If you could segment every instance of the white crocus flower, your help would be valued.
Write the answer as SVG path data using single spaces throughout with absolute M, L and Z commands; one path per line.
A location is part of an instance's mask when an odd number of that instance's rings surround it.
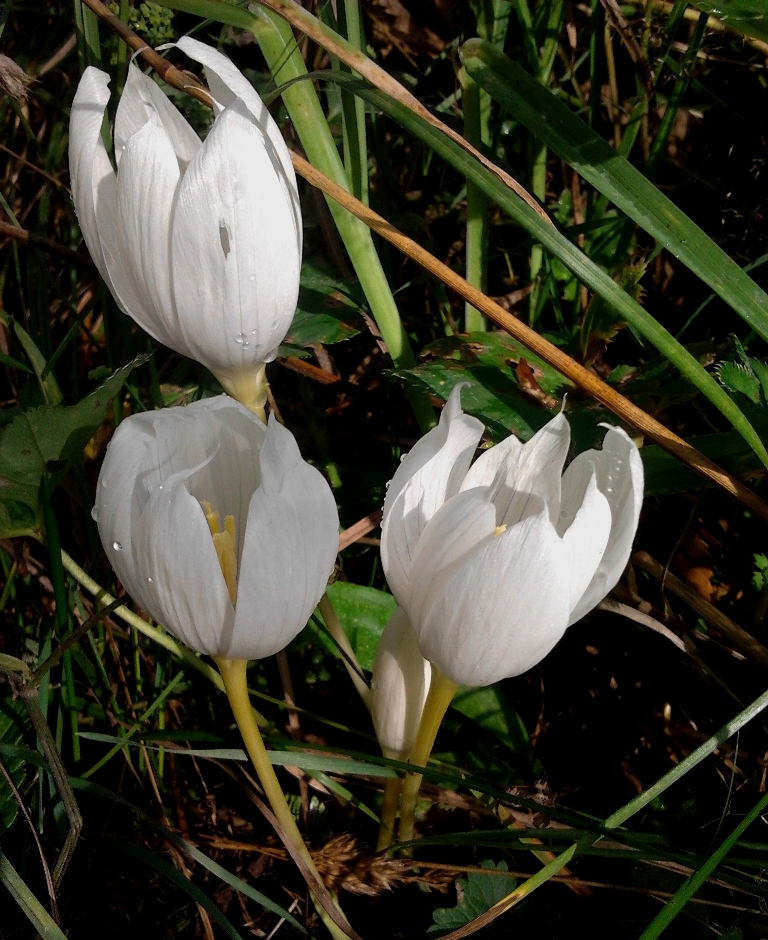
M 399 606 L 388 622 L 379 640 L 373 666 L 371 686 L 372 696 L 372 717 L 378 740 L 385 757 L 404 761 L 409 759 L 430 685 L 431 665 L 422 657 L 414 631 L 404 611 Z
M 115 117 L 115 172 L 102 139 L 102 125 L 109 96 L 107 74 L 93 67 L 85 69 L 71 111 L 69 156 L 74 205 L 88 249 L 119 307 L 159 342 L 208 366 L 229 393 L 250 405 L 260 407 L 265 399 L 264 364 L 272 360 L 292 321 L 297 301 L 302 248 L 302 226 L 296 179 L 287 148 L 276 125 L 253 87 L 224 55 L 187 36 L 176 44 L 187 56 L 203 64 L 214 103 L 215 121 L 204 143 L 153 81 L 132 63 Z
M 589 450 L 576 457 L 562 474 L 571 438 L 568 422 L 561 412 L 524 445 L 512 436 L 483 453 L 470 468 L 471 457 L 482 435 L 482 423 L 462 413 L 459 386 L 452 392 L 438 426 L 422 438 L 398 467 L 384 503 L 381 555 L 390 588 L 413 624 L 422 654 L 451 681 L 476 688 L 527 671 L 548 653 L 570 625 L 587 613 L 615 586 L 629 558 L 642 501 L 643 470 L 638 448 L 621 428 L 609 428 L 600 450 Z
M 338 517 L 334 498 L 323 476 L 301 458 L 294 436 L 271 417 L 268 427 L 232 398 L 221 396 L 182 406 L 132 416 L 120 424 L 110 444 L 100 473 L 94 515 L 109 560 L 131 597 L 186 645 L 204 654 L 232 660 L 263 658 L 281 650 L 302 630 L 326 587 L 338 550 Z

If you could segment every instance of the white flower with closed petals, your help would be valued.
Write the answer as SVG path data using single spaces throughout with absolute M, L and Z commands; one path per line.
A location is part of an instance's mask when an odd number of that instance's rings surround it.
M 179 639 L 198 652 L 229 659 L 265 658 L 283 648 L 301 631 L 326 588 L 338 550 L 338 517 L 334 497 L 322 475 L 302 459 L 293 435 L 272 417 L 267 427 L 247 409 L 226 395 L 188 405 L 131 416 L 120 424 L 110 444 L 100 474 L 94 513 L 103 545 L 117 575 L 133 599 Z
M 389 586 L 414 627 L 422 654 L 450 680 L 473 688 L 523 673 L 541 660 L 562 636 L 567 627 L 587 613 L 615 586 L 628 561 L 642 503 L 643 470 L 638 448 L 623 430 L 613 427 L 606 433 L 601 450 L 589 450 L 577 456 L 563 473 L 571 433 L 564 414 L 557 415 L 525 445 L 512 436 L 488 450 L 469 466 L 483 430 L 482 423 L 462 412 L 458 385 L 446 404 L 438 426 L 422 438 L 402 462 L 390 484 L 383 508 L 381 555 Z
M 372 717 L 376 734 L 384 756 L 407 762 L 414 743 L 430 685 L 431 665 L 422 657 L 414 631 L 404 611 L 399 606 L 389 620 L 379 640 L 373 666 L 371 686 L 372 698 Z
M 132 64 L 117 108 L 114 135 L 116 173 L 100 135 L 108 98 L 109 75 L 93 67 L 85 69 L 71 109 L 69 156 L 74 205 L 88 249 L 119 307 L 158 341 L 208 367 L 235 398 L 260 405 L 264 400 L 263 364 L 272 360 L 292 321 L 297 302 L 302 248 L 302 223 L 295 176 L 287 147 L 276 125 L 253 87 L 224 55 L 204 44 L 185 36 L 176 44 L 187 56 L 203 64 L 214 101 L 215 121 L 204 143 L 153 81 Z

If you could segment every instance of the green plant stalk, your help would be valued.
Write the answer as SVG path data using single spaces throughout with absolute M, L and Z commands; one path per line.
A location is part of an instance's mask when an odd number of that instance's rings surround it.
M 233 714 L 249 756 L 275 816 L 291 846 L 322 886 L 322 881 L 287 803 L 263 742 L 250 700 L 246 677 L 247 661 L 217 657 L 216 661 Z M 347 934 L 336 924 L 311 892 L 317 910 L 335 940 L 347 940 Z M 345 920 L 340 908 L 336 905 L 338 913 Z
M 415 357 L 403 325 L 370 231 L 365 225 L 328 197 L 327 204 L 359 280 L 377 326 L 397 370 L 406 370 L 415 366 Z M 276 82 L 284 83 L 307 77 L 307 70 L 290 26 L 285 20 L 259 5 L 250 10 L 224 3 L 207 0 L 162 0 L 162 6 L 205 17 L 253 32 Z M 283 101 L 309 161 L 338 184 L 349 190 L 350 183 L 329 128 L 316 91 L 310 81 L 301 81 L 284 90 Z M 425 391 L 409 382 L 406 391 L 421 431 L 425 432 L 436 424 L 434 410 Z
M 650 787 L 638 795 L 606 819 L 601 828 L 605 831 L 617 829 L 653 801 L 678 780 L 707 757 L 718 747 L 768 707 L 768 690 L 745 709 L 715 732 L 711 737 L 665 774 Z M 603 837 L 602 833 L 587 835 L 572 845 L 485 913 L 475 923 L 478 929 L 520 902 L 556 875 L 578 855 L 590 848 Z M 451 940 L 451 934 L 444 939 Z
M 369 229 L 332 200 L 325 199 L 350 258 L 383 339 L 397 369 L 407 369 L 415 366 L 415 358 Z M 314 87 L 305 81 L 293 85 L 283 93 L 283 99 L 310 163 L 348 190 L 349 183 Z M 307 70 L 289 24 L 279 16 L 261 7 L 255 7 L 252 29 L 275 80 L 283 82 L 307 75 Z M 436 424 L 434 411 L 426 393 L 422 389 L 409 385 L 407 393 L 421 431 L 426 431 Z
M 466 280 L 480 290 L 485 292 L 486 272 L 486 261 L 488 241 L 488 201 L 481 189 L 468 177 L 466 181 Z M 471 144 L 479 149 L 483 143 L 481 105 L 480 94 L 485 94 L 463 68 L 460 72 L 464 121 L 464 135 Z M 467 333 L 487 331 L 487 322 L 480 312 L 466 301 L 464 329 Z
M 381 852 L 389 848 L 394 838 L 395 824 L 400 796 L 403 782 L 401 777 L 393 777 L 385 780 L 381 814 L 381 821 L 376 848 L 376 852 Z
M 353 194 L 367 206 L 369 201 L 369 191 L 365 107 L 363 100 L 342 89 L 342 105 L 344 121 L 343 131 L 344 160 Z M 347 38 L 351 45 L 364 54 L 366 49 L 359 0 L 344 0 L 344 5 L 338 10 L 343 17 Z M 350 71 L 346 65 L 341 64 L 342 70 Z
M 446 677 L 432 664 L 432 676 L 429 693 L 423 711 L 415 743 L 408 762 L 423 768 L 427 765 L 439 728 L 446 711 L 459 687 L 456 683 Z M 406 775 L 402 788 L 400 813 L 399 841 L 404 842 L 413 840 L 415 811 L 423 774 L 417 772 L 413 772 Z

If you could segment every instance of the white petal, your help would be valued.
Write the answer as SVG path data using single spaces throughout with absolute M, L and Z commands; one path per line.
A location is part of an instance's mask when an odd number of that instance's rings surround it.
M 288 149 L 278 128 L 255 89 L 229 59 L 214 48 L 189 37 L 182 37 L 176 44 L 187 56 L 203 65 L 210 90 L 215 100 L 221 107 L 226 108 L 237 98 L 242 101 L 263 132 L 269 144 L 269 155 L 276 173 L 281 179 L 292 210 L 299 254 L 302 250 L 302 227 L 300 206 L 295 174 Z
M 385 756 L 395 759 L 408 760 L 416 735 L 431 679 L 431 666 L 421 655 L 413 628 L 402 608 L 398 607 L 388 622 L 379 640 L 374 661 L 371 684 L 372 696 L 372 717 L 378 740 Z
M 206 518 L 200 503 L 186 490 L 185 480 L 191 471 L 185 471 L 167 480 L 162 490 L 154 493 L 147 504 L 136 530 L 134 547 L 144 583 L 143 587 L 146 609 L 175 636 L 196 651 L 214 656 L 228 655 L 228 641 L 232 631 L 234 612 Z
M 88 249 L 102 277 L 111 289 L 111 285 L 98 228 L 98 205 L 100 201 L 110 201 L 106 211 L 114 213 L 116 209 L 115 176 L 101 136 L 104 113 L 110 96 L 108 87 L 109 75 L 90 65 L 85 71 L 78 85 L 71 109 L 69 136 L 69 158 L 72 194 L 77 217 Z
M 154 116 L 160 121 L 170 141 L 182 171 L 191 160 L 201 145 L 199 137 L 181 114 L 172 104 L 155 82 L 141 71 L 135 63 L 131 62 L 122 96 L 118 105 L 115 121 L 115 157 L 119 169 L 124 148 L 130 138 Z
M 563 536 L 563 542 L 568 557 L 567 570 L 570 574 L 570 610 L 576 608 L 595 575 L 599 567 L 607 546 L 611 530 L 611 511 L 607 498 L 598 490 L 596 476 L 594 471 L 581 494 L 581 504 L 572 523 Z
M 637 446 L 621 428 L 612 428 L 607 432 L 601 451 L 589 451 L 578 456 L 568 468 L 562 481 L 565 490 L 567 477 L 583 475 L 587 464 L 593 463 L 600 492 L 605 496 L 611 508 L 612 522 L 608 545 L 596 573 L 570 617 L 570 622 L 574 623 L 594 607 L 617 583 L 629 559 L 642 505 L 644 476 L 642 462 Z
M 241 102 L 236 100 L 218 117 L 206 141 L 189 166 L 180 184 L 172 234 L 173 279 L 180 329 L 191 355 L 215 371 L 233 372 L 273 358 L 292 321 L 298 295 L 301 250 L 296 238 L 291 210 L 263 144 L 265 139 Z
M 228 654 L 232 658 L 263 658 L 281 650 L 301 631 L 326 588 L 338 551 L 338 516 L 332 491 L 320 473 L 302 460 L 292 434 L 271 418 L 260 457 L 261 484 L 251 500 L 239 577 L 235 627 Z
M 536 498 L 543 499 L 548 508 L 551 522 L 556 523 L 560 509 L 562 471 L 570 443 L 570 428 L 562 411 L 536 433 L 521 449 L 516 464 L 510 465 L 506 473 L 499 471 L 496 484 L 497 490 L 493 499 L 496 506 L 498 524 L 510 526 L 535 511 Z
M 136 559 L 133 532 L 137 506 L 135 499 L 136 484 L 153 442 L 153 426 L 140 415 L 119 424 L 107 450 L 97 482 L 94 514 L 103 546 L 113 568 L 129 595 L 141 604 L 143 600 L 142 580 Z
M 414 554 L 404 606 L 418 635 L 424 612 L 434 594 L 441 592 L 452 577 L 455 570 L 465 564 L 483 541 L 493 534 L 496 526 L 495 511 L 490 499 L 490 488 L 475 488 L 457 495 L 448 501 L 435 515 L 425 528 Z
M 484 451 L 480 455 L 470 468 L 461 486 L 461 491 L 480 486 L 489 486 L 493 483 L 502 464 L 511 469 L 517 466 L 524 445 L 514 435 L 510 435 L 504 440 Z
M 152 321 L 140 322 L 154 336 L 166 345 L 184 354 L 189 354 L 180 341 L 171 286 L 170 243 L 170 228 L 176 192 L 180 179 L 178 163 L 169 139 L 156 118 L 152 117 L 126 143 L 117 179 L 118 207 L 118 221 L 123 240 L 124 262 L 129 269 L 135 284 L 140 284 L 148 303 L 147 315 Z
M 464 563 L 453 567 L 447 581 L 437 572 L 434 580 L 440 589 L 430 588 L 419 624 L 414 623 L 423 655 L 453 681 L 472 687 L 488 685 L 501 679 L 523 673 L 542 659 L 561 637 L 568 625 L 568 586 L 563 577 L 565 566 L 565 550 L 550 521 L 546 507 L 539 502 L 540 511 L 497 536 L 490 534 L 477 546 Z
M 458 491 L 483 431 L 482 422 L 461 412 L 460 399 L 461 386 L 456 386 L 442 412 L 438 426 L 421 438 L 402 461 L 389 485 L 383 508 L 381 551 L 382 562 L 390 589 L 401 605 L 405 603 L 411 560 L 424 527 L 445 502 Z

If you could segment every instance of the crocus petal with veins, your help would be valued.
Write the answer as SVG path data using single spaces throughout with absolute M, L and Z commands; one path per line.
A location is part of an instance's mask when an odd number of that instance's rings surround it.
M 450 428 L 462 426 L 458 387 L 452 394 L 438 428 L 428 433 L 401 462 L 384 504 L 381 555 L 388 582 L 412 623 L 422 653 L 449 681 L 470 686 L 485 685 L 528 670 L 549 652 L 570 624 L 593 608 L 616 583 L 628 559 L 642 501 L 643 473 L 638 449 L 622 429 L 610 428 L 601 448 L 578 456 L 562 474 L 571 438 L 565 414 L 559 413 L 523 446 L 512 437 L 484 452 L 469 469 L 470 449 L 480 439 L 476 427 L 462 439 L 463 449 L 450 440 Z M 439 471 L 431 487 L 428 475 L 433 464 Z
M 203 63 L 214 87 L 217 117 L 204 143 L 153 82 L 132 62 L 115 121 L 116 175 L 101 139 L 101 127 L 108 99 L 108 76 L 94 68 L 86 69 L 75 96 L 70 121 L 70 163 L 74 204 L 88 248 L 118 305 L 155 339 L 209 367 L 228 390 L 258 408 L 264 400 L 263 365 L 273 359 L 293 319 L 298 295 L 302 247 L 301 217 L 296 179 L 287 149 L 279 131 L 254 89 L 224 55 L 188 37 L 178 44 L 188 55 Z
M 389 485 L 385 499 L 382 526 L 381 552 L 390 588 L 400 604 L 404 604 L 408 589 L 409 571 L 414 550 L 426 524 L 447 499 L 458 492 L 482 433 L 482 424 L 476 419 L 463 413 L 460 404 L 460 386 L 451 395 L 441 415 L 439 423 L 420 440 L 401 463 Z
M 334 563 L 338 542 L 338 520 L 333 493 L 318 471 L 302 461 L 292 434 L 273 420 L 267 427 L 243 406 L 224 395 L 180 408 L 170 408 L 131 417 L 121 422 L 108 449 L 99 480 L 94 516 L 110 562 L 132 597 L 172 633 L 198 652 L 226 658 L 259 658 L 280 650 L 298 634 L 324 591 Z M 227 576 L 215 539 L 227 541 L 233 562 Z

